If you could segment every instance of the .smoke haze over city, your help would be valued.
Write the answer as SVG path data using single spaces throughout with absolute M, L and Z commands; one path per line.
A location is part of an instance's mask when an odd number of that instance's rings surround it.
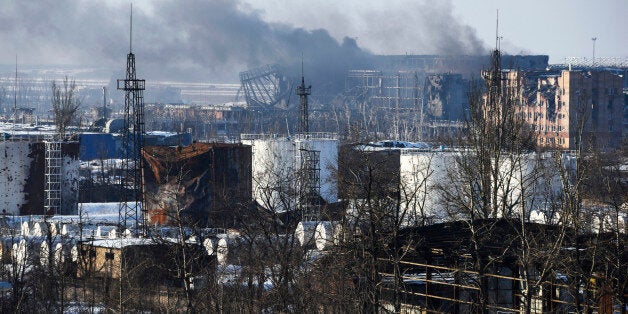
M 348 33 L 342 38 L 334 38 L 327 30 L 319 28 L 306 29 L 284 23 L 266 21 L 263 17 L 264 12 L 254 9 L 244 1 L 184 1 L 165 0 L 149 4 L 137 4 L 133 14 L 133 51 L 137 57 L 138 74 L 146 79 L 181 81 L 237 81 L 237 73 L 248 68 L 270 63 L 278 63 L 288 66 L 290 74 L 297 77 L 301 56 L 305 59 L 305 70 L 320 84 L 325 77 L 332 80 L 350 68 L 358 68 L 367 62 L 372 52 L 359 46 L 360 39 L 352 38 L 351 31 L 364 26 L 364 20 L 379 21 L 395 14 L 397 23 L 376 23 L 371 27 L 375 44 L 385 47 L 384 51 L 396 51 L 401 55 L 410 47 L 412 53 L 441 54 L 481 54 L 487 51 L 486 45 L 477 37 L 473 28 L 457 21 L 452 14 L 451 4 L 418 3 L 409 7 L 396 7 L 368 12 L 363 20 L 357 20 L 347 13 L 336 12 L 332 5 L 328 11 L 312 13 L 337 19 L 338 27 L 345 27 Z M 39 2 L 13 1 L 4 4 L 0 17 L 1 24 L 0 39 L 6 46 L 0 54 L 3 64 L 12 64 L 16 53 L 20 64 L 59 64 L 108 68 L 114 71 L 122 71 L 129 48 L 129 4 L 121 1 L 101 2 L 73 0 Z

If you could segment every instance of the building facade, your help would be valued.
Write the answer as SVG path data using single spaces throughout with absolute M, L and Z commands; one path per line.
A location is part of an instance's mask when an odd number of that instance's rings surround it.
M 572 70 L 565 69 L 549 71 L 502 71 L 507 87 L 516 89 L 519 100 L 518 114 L 534 132 L 536 136 L 536 142 L 539 147 L 547 147 L 565 150 L 573 150 L 579 147 L 596 147 L 600 149 L 615 149 L 620 146 L 622 133 L 622 110 L 623 106 L 622 91 L 622 76 L 614 71 L 601 69 L 579 70 Z

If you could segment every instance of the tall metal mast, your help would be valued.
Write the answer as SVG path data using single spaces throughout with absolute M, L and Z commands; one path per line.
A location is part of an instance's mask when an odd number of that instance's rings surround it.
M 10 135 L 14 136 L 15 130 L 15 126 L 17 118 L 17 94 L 18 76 L 17 59 L 17 55 L 16 53 L 15 70 L 14 90 L 14 102 L 13 115 L 12 134 Z
M 106 113 L 107 107 L 106 103 L 107 101 L 107 87 L 105 86 L 102 87 L 103 91 L 103 119 L 106 120 L 107 118 L 107 111 Z
M 597 38 L 598 37 L 592 37 L 591 39 L 593 44 L 592 61 L 592 67 L 595 67 L 595 46 Z
M 296 95 L 300 96 L 300 110 L 299 123 L 298 127 L 297 132 L 303 134 L 309 133 L 309 128 L 308 105 L 308 97 L 311 93 L 311 85 L 306 87 L 304 82 L 303 67 L 303 59 L 302 62 L 302 81 L 301 85 L 296 88 Z
M 135 57 L 132 51 L 132 8 L 131 6 L 130 29 L 130 40 L 129 53 L 127 57 L 126 78 L 117 80 L 117 89 L 125 91 L 124 123 L 123 138 L 123 146 L 125 155 L 122 164 L 123 177 L 120 186 L 122 199 L 119 208 L 119 227 L 123 228 L 129 225 L 142 235 L 146 234 L 147 221 L 146 208 L 144 205 L 142 171 L 144 167 L 144 162 L 141 156 L 141 151 L 143 146 L 144 126 L 144 115 L 143 92 L 145 89 L 145 80 L 136 78 Z

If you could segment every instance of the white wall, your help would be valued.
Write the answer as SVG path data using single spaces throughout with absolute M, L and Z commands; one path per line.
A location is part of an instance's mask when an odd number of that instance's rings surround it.
M 400 181 L 402 196 L 402 209 L 407 211 L 412 214 L 408 216 L 408 224 L 413 224 L 413 219 L 416 220 L 426 219 L 430 222 L 438 222 L 443 221 L 446 217 L 446 209 L 441 199 L 441 187 L 450 183 L 450 179 L 449 172 L 456 168 L 455 153 L 449 152 L 407 151 L 402 151 L 400 158 Z
M 26 184 L 30 171 L 33 158 L 28 156 L 31 154 L 31 144 L 27 141 L 2 141 L 0 144 L 0 211 L 5 210 L 7 214 L 15 215 L 19 215 L 21 206 L 27 202 L 28 195 L 24 192 Z M 62 165 L 61 172 L 62 206 L 62 214 L 76 214 L 76 203 L 78 199 L 79 177 L 79 169 L 80 161 L 76 158 L 72 158 L 64 155 Z M 42 202 L 41 213 L 44 211 Z
M 0 143 L 0 211 L 6 210 L 6 214 L 19 215 L 21 205 L 25 203 L 27 194 L 23 191 L 28 177 L 32 158 L 28 157 L 30 153 L 30 147 L 29 142 L 23 141 L 10 142 L 4 141 Z
M 294 193 L 298 191 L 297 180 L 300 170 L 300 149 L 320 150 L 320 177 L 321 197 L 327 202 L 337 202 L 337 188 L 334 182 L 332 169 L 337 168 L 338 141 L 334 139 L 291 139 L 283 137 L 249 140 L 242 140 L 242 144 L 252 146 L 252 197 L 264 207 L 278 211 L 283 211 L 296 208 L 298 199 Z

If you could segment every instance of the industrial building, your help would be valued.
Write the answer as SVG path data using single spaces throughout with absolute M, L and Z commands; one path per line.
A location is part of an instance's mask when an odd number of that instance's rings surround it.
M 472 194 L 464 182 L 480 178 L 467 178 L 461 173 L 459 160 L 464 159 L 468 161 L 473 158 L 473 153 L 468 150 L 452 149 L 431 149 L 419 143 L 396 142 L 385 141 L 366 145 L 351 145 L 342 147 L 340 155 L 339 184 L 340 198 L 349 202 L 348 215 L 356 214 L 356 204 L 350 203 L 371 197 L 377 199 L 398 199 L 399 205 L 398 209 L 403 216 L 405 226 L 425 225 L 467 218 L 448 199 L 448 195 L 459 195 L 468 197 Z M 499 177 L 495 179 L 497 183 L 499 207 L 509 209 L 509 213 L 497 213 L 497 217 L 511 217 L 526 211 L 526 220 L 542 222 L 556 218 L 551 216 L 551 202 L 556 200 L 560 191 L 561 183 L 557 166 L 552 156 L 535 153 L 516 155 L 504 155 L 501 160 Z M 563 165 L 568 168 L 573 159 L 566 153 L 563 157 Z M 525 211 L 521 207 L 526 204 Z M 364 182 L 371 182 L 368 186 Z
M 575 150 L 581 143 L 586 147 L 593 146 L 602 149 L 615 149 L 620 147 L 622 137 L 623 119 L 623 103 L 622 86 L 624 71 L 594 68 L 576 70 L 564 69 L 545 71 L 503 71 L 505 83 L 509 88 L 519 89 L 516 94 L 521 100 L 521 104 L 516 111 L 535 133 L 537 146 L 571 150 Z

